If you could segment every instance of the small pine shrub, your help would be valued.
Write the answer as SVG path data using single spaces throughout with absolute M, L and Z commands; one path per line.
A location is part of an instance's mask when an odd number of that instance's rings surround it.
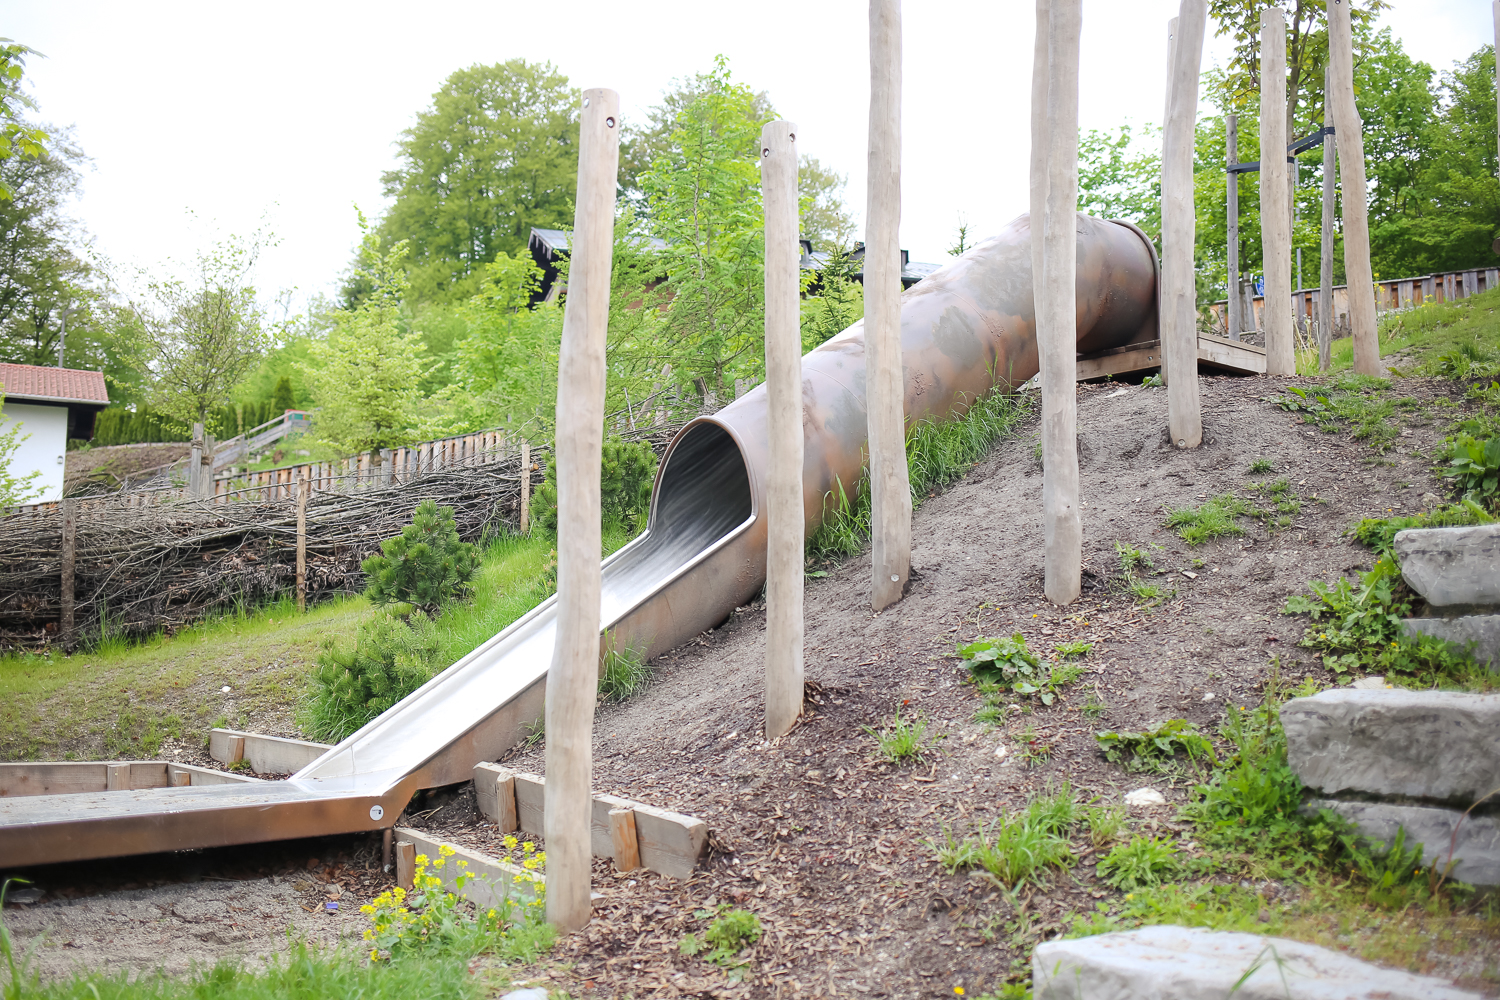
M 434 675 L 440 657 L 441 639 L 433 622 L 419 610 L 405 622 L 391 614 L 382 614 L 361 625 L 352 649 L 327 639 L 317 659 L 317 665 L 311 676 L 311 695 L 304 713 L 303 728 L 313 739 L 331 742 L 341 741 L 421 686 Z
M 369 556 L 361 566 L 369 581 L 366 593 L 372 603 L 380 606 L 398 602 L 408 603 L 431 614 L 466 591 L 479 562 L 475 545 L 459 540 L 452 507 L 438 507 L 434 501 L 425 500 L 415 509 L 412 523 L 403 528 L 400 534 L 382 542 L 382 554 Z
M 654 452 L 646 442 L 626 442 L 617 436 L 604 441 L 601 454 L 601 519 L 603 523 L 616 525 L 633 534 L 643 527 L 650 508 L 651 493 L 656 475 L 657 460 Z M 536 492 L 532 507 L 537 511 L 536 522 L 544 533 L 555 536 L 558 526 L 556 461 L 554 456 L 548 459 L 546 479 Z

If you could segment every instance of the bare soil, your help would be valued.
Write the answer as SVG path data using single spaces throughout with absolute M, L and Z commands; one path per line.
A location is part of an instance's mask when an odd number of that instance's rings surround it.
M 912 585 L 904 601 L 881 615 L 868 610 L 868 555 L 845 561 L 806 587 L 808 711 L 794 732 L 769 744 L 761 737 L 764 606 L 742 607 L 723 625 L 657 661 L 651 688 L 623 704 L 603 706 L 595 723 L 595 788 L 703 817 L 713 832 L 711 855 L 687 882 L 596 864 L 597 917 L 586 930 L 562 939 L 548 964 L 522 973 L 579 997 L 790 996 L 950 997 L 994 990 L 1026 969 L 1031 947 L 1119 893 L 1097 880 L 1087 848 L 1071 871 L 1012 895 L 976 876 L 944 874 L 929 842 L 969 832 L 1066 780 L 1077 794 L 1111 804 L 1146 784 L 1162 792 L 1168 805 L 1131 810 L 1135 829 L 1178 837 L 1189 854 L 1188 830 L 1174 819 L 1194 779 L 1189 770 L 1143 777 L 1104 761 L 1093 738 L 1097 729 L 1131 729 L 1178 716 L 1214 733 L 1226 702 L 1253 704 L 1273 667 L 1289 682 L 1326 673 L 1296 644 L 1304 623 L 1278 614 L 1288 594 L 1369 566 L 1371 554 L 1343 536 L 1357 518 L 1419 509 L 1426 493 L 1444 494 L 1427 457 L 1453 417 L 1449 383 L 1402 379 L 1398 392 L 1429 400 L 1388 453 L 1311 429 L 1263 399 L 1295 379 L 1204 379 L 1205 443 L 1198 451 L 1180 452 L 1167 441 L 1165 390 L 1107 383 L 1079 389 L 1079 439 L 1085 547 L 1084 595 L 1065 609 L 1042 597 L 1041 469 L 1034 455 L 1034 420 L 950 489 L 923 502 L 914 520 Z M 957 669 L 954 642 L 1015 632 L 1044 654 L 1066 641 L 1093 641 L 1084 676 L 1050 707 L 1020 701 L 999 727 L 970 721 L 980 703 Z M 1276 532 L 1241 518 L 1245 534 L 1191 547 L 1162 525 L 1164 512 L 1284 474 L 1304 504 L 1290 526 Z M 721 903 L 752 909 L 766 930 L 742 983 L 678 949 L 683 933 L 701 931 Z M 1440 944 L 1412 946 L 1402 964 L 1494 994 L 1500 946 L 1482 935 Z M 505 854 L 497 832 L 474 816 L 471 795 L 432 793 L 413 803 L 406 818 L 478 849 Z M 917 767 L 878 762 L 867 728 L 898 711 L 928 720 L 937 742 Z M 146 921 L 112 930 L 119 942 L 158 941 L 166 932 L 204 962 L 256 950 L 253 941 L 226 943 Z M 1168 600 L 1146 609 L 1121 585 L 1116 541 L 1150 551 Z M 78 939 L 82 910 L 43 902 L 21 930 L 23 939 L 50 919 L 55 940 Z M 1368 942 L 1330 917 L 1329 929 L 1305 935 L 1359 953 Z M 1306 890 L 1263 881 L 1254 884 L 1271 907 Z M 544 749 L 512 753 L 507 765 L 544 773 Z M 1097 722 L 1081 713 L 1088 698 L 1108 703 Z M 1246 471 L 1257 457 L 1275 463 L 1271 477 Z
M 118 445 L 101 447 L 67 453 L 65 467 L 65 491 L 70 492 L 91 481 L 114 488 L 124 479 L 140 472 L 177 461 L 190 455 L 190 444 L 185 442 Z

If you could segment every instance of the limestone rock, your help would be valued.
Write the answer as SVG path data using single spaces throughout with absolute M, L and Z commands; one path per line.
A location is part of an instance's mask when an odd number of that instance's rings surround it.
M 1376 966 L 1325 948 L 1281 938 L 1155 925 L 1133 931 L 1078 939 L 1051 941 L 1038 945 L 1033 952 L 1033 986 L 1035 1000 L 1203 1000 L 1232 996 L 1237 1000 L 1477 1000 L 1478 995 L 1453 988 L 1440 980 Z
M 1433 691 L 1336 689 L 1287 702 L 1279 712 L 1287 740 L 1289 765 L 1307 787 L 1328 794 L 1350 791 L 1379 796 L 1402 796 L 1472 803 L 1500 784 L 1500 696 Z
M 1158 791 L 1151 788 L 1141 788 L 1128 793 L 1124 797 L 1124 801 L 1128 806 L 1143 807 L 1162 805 L 1166 804 L 1166 798 Z
M 1500 523 L 1477 526 L 1402 530 L 1395 535 L 1394 546 L 1405 580 L 1433 606 L 1500 604 Z
M 1468 615 L 1449 619 L 1433 618 L 1408 619 L 1403 623 L 1408 633 L 1419 633 L 1438 637 L 1462 646 L 1474 645 L 1469 649 L 1476 662 L 1486 665 L 1492 670 L 1500 671 L 1500 615 Z
M 1343 802 L 1315 799 L 1308 803 L 1309 808 L 1327 808 L 1354 823 L 1368 839 L 1390 845 L 1400 827 L 1406 830 L 1405 849 L 1409 850 L 1419 843 L 1423 845 L 1424 866 L 1438 865 L 1440 871 L 1452 860 L 1458 861 L 1449 874 L 1450 878 L 1477 886 L 1500 886 L 1500 823 L 1490 816 L 1465 816 L 1458 810 L 1383 803 Z

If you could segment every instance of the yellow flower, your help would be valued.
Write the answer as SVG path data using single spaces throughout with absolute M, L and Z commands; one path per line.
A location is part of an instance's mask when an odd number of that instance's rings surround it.
M 516 849 L 519 843 L 516 837 L 512 835 L 508 835 L 503 838 L 502 842 L 507 849 L 512 851 Z
M 370 956 L 371 961 L 378 961 L 379 956 L 378 953 L 378 949 L 371 949 Z
M 1133 893 L 1127 893 L 1124 898 L 1128 901 L 1133 899 Z
M 954 991 L 956 995 L 961 996 L 965 995 L 965 991 L 963 987 L 959 986 L 955 986 Z
M 439 853 L 441 857 L 446 857 L 454 855 L 456 852 L 454 848 L 446 844 L 441 844 L 439 847 Z

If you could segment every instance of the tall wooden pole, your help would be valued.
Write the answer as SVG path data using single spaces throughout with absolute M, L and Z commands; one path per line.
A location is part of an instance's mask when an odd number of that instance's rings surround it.
M 59 504 L 61 520 L 60 573 L 60 609 L 59 638 L 64 652 L 71 652 L 75 645 L 75 568 L 78 501 L 74 498 L 63 498 Z
M 1494 50 L 1500 54 L 1500 0 L 1492 0 L 1492 16 L 1494 28 Z M 1496 67 L 1496 83 L 1497 115 L 1500 115 L 1500 58 L 1497 58 Z M 1500 131 L 1497 131 L 1497 152 L 1500 152 Z
M 1295 363 L 1291 301 L 1291 243 L 1285 110 L 1286 104 L 1286 29 L 1284 13 L 1272 6 L 1261 13 L 1260 136 L 1260 186 L 1264 284 L 1263 324 L 1268 375 L 1295 375 Z
M 1180 448 L 1197 448 L 1202 442 L 1202 422 L 1197 367 L 1196 291 L 1194 276 L 1195 213 L 1193 161 L 1199 72 L 1206 19 L 1206 0 L 1181 0 L 1171 51 L 1174 60 L 1168 75 L 1169 110 L 1163 135 L 1162 192 L 1162 242 L 1160 316 L 1162 349 L 1172 376 L 1168 386 L 1169 425 L 1172 441 Z
M 901 12 L 899 0 L 871 0 L 869 11 L 870 45 L 870 83 L 867 225 L 864 277 L 869 451 L 872 507 L 872 607 L 877 613 L 900 599 L 909 574 L 912 503 L 905 447 L 905 388 L 900 339 L 901 264 L 899 251 L 901 134 Z
M 1323 143 L 1322 185 L 1318 338 L 1319 371 L 1327 371 L 1331 362 L 1331 350 L 1333 314 L 1332 288 L 1333 280 L 1335 188 L 1336 157 L 1334 136 L 1325 132 Z M 1325 128 L 1332 124 L 1331 105 L 1327 98 L 1329 74 L 1325 71 L 1325 107 L 1324 122 Z
M 1042 240 L 1042 269 L 1033 279 L 1042 395 L 1043 492 L 1045 593 L 1051 602 L 1065 605 L 1077 599 L 1081 588 L 1081 532 L 1076 431 L 1076 232 L 1079 44 L 1081 25 L 1080 0 L 1053 0 L 1048 15 L 1046 114 L 1043 130 L 1046 149 L 1045 212 L 1040 233 Z M 1033 226 L 1033 241 L 1039 233 Z
M 1381 373 L 1377 335 L 1373 280 L 1370 256 L 1366 192 L 1367 188 L 1362 129 L 1353 91 L 1352 46 L 1349 0 L 1330 0 L 1327 7 L 1329 38 L 1329 92 L 1336 135 L 1340 186 L 1344 194 L 1342 205 L 1345 267 L 1355 373 L 1377 375 Z
M 1242 307 L 1242 297 L 1239 291 L 1239 232 L 1238 173 L 1228 172 L 1226 186 L 1227 313 L 1226 320 L 1227 332 L 1230 339 L 1238 341 L 1243 328 Z M 1238 162 L 1238 144 L 1237 140 L 1238 114 L 1231 113 L 1226 116 L 1226 165 L 1232 169 Z
M 1164 106 L 1162 122 L 1162 134 L 1164 137 L 1170 124 L 1172 93 L 1172 68 L 1175 64 L 1178 40 L 1178 17 L 1171 17 L 1168 23 L 1168 49 L 1166 83 L 1164 90 Z M 1170 364 L 1172 352 L 1162 348 L 1159 352 L 1160 367 L 1159 374 L 1163 385 L 1171 386 Z M 1164 343 L 1166 336 L 1166 328 L 1163 324 L 1161 275 L 1159 268 L 1157 290 L 1159 335 Z
M 298 611 L 305 614 L 307 589 L 306 568 L 306 511 L 310 486 L 307 470 L 302 469 L 297 482 L 297 532 L 296 555 L 296 586 Z
M 795 142 L 796 124 L 773 120 L 761 132 L 761 175 L 765 231 L 765 346 L 770 464 L 767 479 L 768 554 L 767 558 L 766 735 L 769 740 L 788 733 L 800 713 L 803 701 L 804 645 L 803 595 L 805 514 L 803 502 L 804 438 L 800 355 L 798 164 Z
M 583 91 L 576 204 L 569 283 L 561 341 L 555 443 L 558 477 L 558 578 L 555 652 L 547 680 L 545 711 L 546 752 L 545 833 L 547 857 L 546 919 L 564 933 L 584 926 L 590 917 L 592 728 L 599 669 L 601 610 L 601 454 L 604 416 L 605 352 L 610 285 L 619 135 L 619 98 L 613 90 L 593 89 Z
M 1034 300 L 1033 310 L 1037 333 L 1039 359 L 1042 345 L 1039 328 L 1042 296 L 1043 246 L 1048 185 L 1048 135 L 1046 126 L 1048 87 L 1051 0 L 1035 0 L 1035 32 L 1031 98 L 1029 222 L 1031 245 Z
M 518 521 L 519 533 L 524 534 L 529 532 L 529 515 L 531 484 L 531 466 L 530 445 L 528 441 L 523 440 L 521 444 L 520 491 L 520 499 Z

